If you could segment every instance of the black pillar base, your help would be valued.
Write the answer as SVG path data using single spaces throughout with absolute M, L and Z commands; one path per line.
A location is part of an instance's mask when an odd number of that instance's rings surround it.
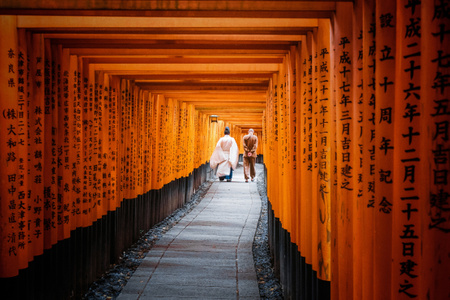
M 29 263 L 28 268 L 20 271 L 18 276 L 0 279 L 1 299 L 16 300 L 81 299 L 88 289 L 91 283 L 101 276 L 113 264 L 117 262 L 122 252 L 128 248 L 151 228 L 190 200 L 196 189 L 211 176 L 209 164 L 205 164 L 194 170 L 188 177 L 176 179 L 159 190 L 152 190 L 133 199 L 124 199 L 121 204 L 115 211 L 111 211 L 88 227 L 77 229 L 71 232 L 70 238 L 59 242 Z
M 307 263 L 305 259 L 301 254 L 296 244 L 292 243 L 290 233 L 282 227 L 282 223 L 274 215 L 270 201 L 269 200 L 268 205 L 269 246 L 274 265 L 273 267 L 276 275 L 280 280 L 283 290 L 284 299 L 325 300 L 330 300 L 330 282 L 321 280 L 317 276 L 317 272 L 312 269 L 312 265 Z

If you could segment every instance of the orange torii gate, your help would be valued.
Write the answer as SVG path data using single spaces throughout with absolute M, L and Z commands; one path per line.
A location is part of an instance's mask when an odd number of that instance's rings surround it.
M 448 290 L 442 283 L 449 280 L 440 271 L 450 264 L 447 255 L 449 250 L 448 229 L 448 170 L 448 155 L 443 153 L 448 147 L 448 85 L 446 81 L 448 66 L 443 61 L 448 40 L 442 30 L 450 23 L 443 12 L 444 4 L 431 1 L 413 4 L 402 1 L 356 1 L 356 3 L 337 3 L 335 21 L 321 21 L 318 28 L 305 36 L 297 47 L 291 49 L 290 55 L 271 82 L 264 119 L 266 164 L 268 179 L 268 195 L 274 214 L 272 245 L 278 253 L 281 277 L 295 258 L 297 249 L 301 257 L 301 279 L 311 272 L 322 280 L 331 280 L 331 299 L 374 299 L 445 298 Z M 306 299 L 314 298 L 314 288 L 303 282 L 300 288 L 284 277 L 286 287 Z M 284 169 L 285 162 L 292 156 L 292 148 L 296 159 L 290 172 Z M 286 117 L 290 118 L 291 128 L 285 127 Z M 288 248 L 293 242 L 294 253 Z M 296 187 L 293 194 L 288 186 Z M 288 94 L 289 89 L 297 92 Z
M 57 45 L 53 45 L 40 34 L 34 34 L 16 29 L 16 17 L 1 16 L 2 38 L 1 50 L 6 53 L 3 60 L 1 106 L 2 116 L 2 163 L 1 182 L 7 187 L 1 195 L 1 278 L 15 277 L 37 257 L 73 236 L 75 229 L 95 227 L 112 212 L 119 210 L 129 210 L 127 199 L 140 199 L 155 191 L 160 191 L 159 199 L 139 200 L 138 205 L 152 208 L 138 209 L 138 213 L 160 211 L 147 219 L 146 224 L 139 223 L 132 232 L 116 230 L 115 255 L 119 255 L 144 229 L 149 228 L 185 202 L 202 182 L 193 172 L 200 169 L 204 181 L 207 175 L 207 162 L 221 133 L 210 124 L 207 115 L 194 109 L 194 105 L 143 90 L 129 80 L 118 78 L 94 69 L 82 59 Z M 160 194 L 167 193 L 168 184 L 184 186 L 175 189 L 178 196 L 170 202 Z M 97 251 L 106 247 L 103 228 L 90 234 L 100 236 L 95 246 Z M 104 261 L 97 263 L 109 266 L 111 257 L 105 255 Z M 135 216 L 140 223 L 145 218 Z M 90 275 L 88 280 L 93 281 L 95 275 Z M 174 129 L 181 131 L 174 135 Z

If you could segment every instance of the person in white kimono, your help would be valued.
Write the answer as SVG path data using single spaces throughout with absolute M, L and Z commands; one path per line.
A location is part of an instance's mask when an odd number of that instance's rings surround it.
M 229 127 L 225 127 L 224 136 L 220 138 L 212 155 L 210 159 L 210 165 L 211 169 L 215 169 L 217 166 L 217 175 L 222 182 L 225 178 L 229 183 L 232 178 L 232 174 L 238 163 L 239 151 L 237 144 L 234 138 L 229 136 L 230 132 Z

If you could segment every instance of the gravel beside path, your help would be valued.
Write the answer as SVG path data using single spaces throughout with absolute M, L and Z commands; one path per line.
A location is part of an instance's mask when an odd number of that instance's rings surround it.
M 115 299 L 151 248 L 166 232 L 176 224 L 200 202 L 215 179 L 211 179 L 200 186 L 189 202 L 186 203 L 182 208 L 178 209 L 161 222 L 157 224 L 126 251 L 121 256 L 119 262 L 111 267 L 103 276 L 93 283 L 83 299 L 90 300 L 94 300 Z M 257 166 L 257 185 L 261 200 L 261 214 L 258 225 L 253 244 L 253 255 L 261 299 L 283 299 L 281 286 L 278 279 L 274 275 L 268 246 L 267 225 L 267 199 L 263 167 L 259 163 Z

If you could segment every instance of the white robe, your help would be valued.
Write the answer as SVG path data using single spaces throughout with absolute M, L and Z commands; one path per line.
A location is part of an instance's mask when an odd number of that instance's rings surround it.
M 225 137 L 220 138 L 212 155 L 210 159 L 210 165 L 211 169 L 215 169 L 218 165 L 217 172 L 218 177 L 226 176 L 230 174 L 230 167 L 234 170 L 238 162 L 239 154 L 239 150 L 236 142 L 234 138 L 233 138 L 228 135 L 223 136 Z

